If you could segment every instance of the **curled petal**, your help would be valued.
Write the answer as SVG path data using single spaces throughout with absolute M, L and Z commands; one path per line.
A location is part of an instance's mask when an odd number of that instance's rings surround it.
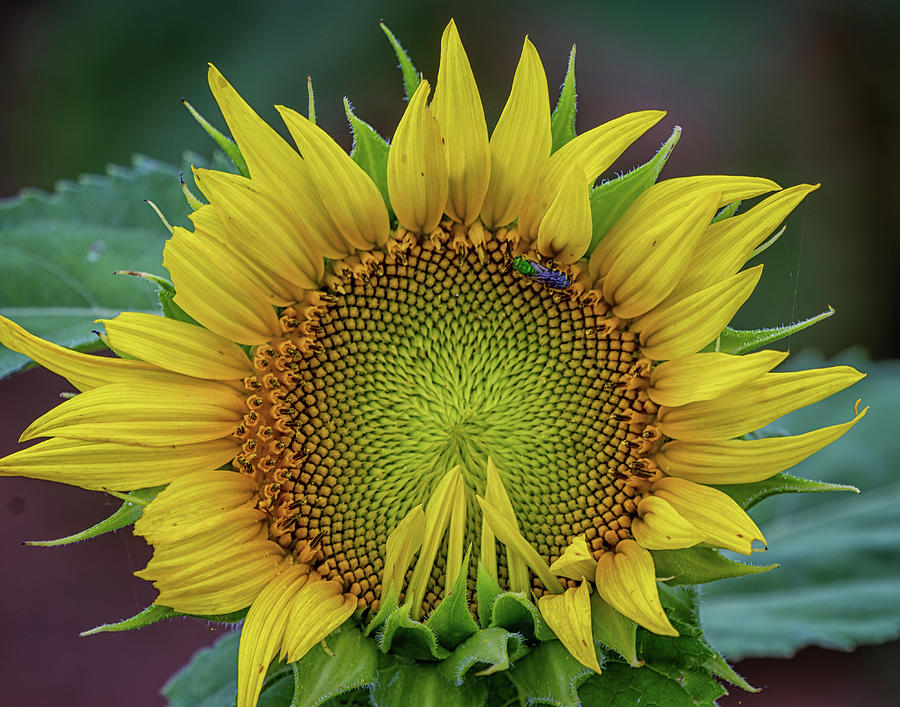
M 588 583 L 584 581 L 576 588 L 570 588 L 561 594 L 541 596 L 538 602 L 540 612 L 550 628 L 563 644 L 572 656 L 584 665 L 599 674 L 601 670 L 594 647 L 591 620 L 591 604 Z
M 654 563 L 650 552 L 633 540 L 624 540 L 619 542 L 614 550 L 602 554 L 599 558 L 595 578 L 595 583 L 600 597 L 620 613 L 653 632 L 662 635 L 675 636 L 679 635 L 666 616 L 661 605 L 656 584 Z
M 436 228 L 444 212 L 448 191 L 448 170 L 439 126 L 426 102 L 430 91 L 430 84 L 423 79 L 413 95 L 396 130 L 389 154 L 387 171 L 388 189 L 391 203 L 400 223 L 408 230 L 417 233 L 429 233 Z
M 707 543 L 748 555 L 753 553 L 753 542 L 757 540 L 766 543 L 763 534 L 742 508 L 732 499 L 724 493 L 712 488 L 674 477 L 665 477 L 655 482 L 651 490 L 652 495 L 665 501 L 702 534 Z

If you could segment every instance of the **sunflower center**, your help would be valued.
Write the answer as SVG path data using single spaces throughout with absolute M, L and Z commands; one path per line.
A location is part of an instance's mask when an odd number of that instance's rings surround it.
M 605 303 L 545 284 L 512 269 L 509 244 L 491 236 L 481 248 L 447 234 L 447 239 L 424 238 L 336 265 L 324 291 L 282 312 L 284 339 L 256 350 L 257 376 L 248 380 L 250 412 L 238 431 L 245 448 L 236 462 L 260 481 L 260 508 L 270 515 L 269 536 L 294 553 L 311 545 L 318 548 L 316 570 L 326 578 L 340 578 L 363 606 L 377 606 L 387 536 L 413 506 L 426 501 L 446 471 L 458 465 L 468 488 L 466 543 L 477 549 L 481 520 L 474 494 L 484 494 L 486 459 L 493 458 L 511 499 L 523 534 L 549 562 L 560 556 L 573 537 L 585 533 L 596 551 L 608 548 L 627 537 L 639 494 L 640 457 L 656 439 L 650 423 L 656 411 L 644 393 L 647 366 L 638 361 L 636 337 L 629 330 L 608 325 Z M 443 586 L 444 557 L 438 554 L 425 604 L 434 605 Z M 505 552 L 497 556 L 501 585 L 506 581 Z

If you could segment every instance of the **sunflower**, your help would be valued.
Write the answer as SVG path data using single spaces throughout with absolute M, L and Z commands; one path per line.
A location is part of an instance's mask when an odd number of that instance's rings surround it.
M 603 609 L 611 622 L 633 622 L 658 635 L 678 635 L 660 603 L 653 551 L 710 546 L 748 554 L 765 547 L 763 534 L 736 501 L 712 485 L 751 483 L 772 477 L 836 439 L 861 418 L 793 437 L 747 439 L 747 433 L 855 383 L 862 375 L 848 366 L 789 373 L 771 372 L 788 354 L 772 350 L 739 355 L 718 351 L 714 343 L 759 281 L 762 268 L 743 265 L 815 185 L 782 188 L 766 178 L 702 176 L 661 181 L 639 194 L 598 242 L 590 188 L 621 153 L 665 115 L 657 110 L 630 113 L 579 135 L 554 151 L 546 76 L 537 52 L 526 39 L 505 108 L 490 138 L 474 77 L 454 23 L 443 32 L 437 85 L 420 80 L 394 133 L 383 174 L 364 170 L 309 118 L 279 105 L 295 150 L 254 112 L 213 66 L 208 81 L 243 158 L 247 175 L 196 168 L 195 181 L 207 201 L 191 214 L 192 232 L 176 226 L 163 252 L 181 319 L 127 312 L 103 322 L 107 344 L 120 358 L 91 357 L 41 340 L 4 318 L 0 324 L 2 343 L 67 378 L 81 392 L 30 424 L 21 439 L 50 438 L 0 460 L 0 472 L 119 492 L 165 485 L 134 526 L 153 548 L 153 558 L 137 576 L 155 583 L 158 605 L 194 615 L 220 615 L 248 608 L 240 641 L 238 706 L 255 704 L 272 657 L 296 661 L 348 620 L 386 632 L 398 612 L 413 623 L 433 614 L 454 593 L 482 604 L 490 586 L 534 600 L 542 618 L 576 660 L 599 673 L 590 617 Z M 726 204 L 767 196 L 741 215 L 715 218 Z

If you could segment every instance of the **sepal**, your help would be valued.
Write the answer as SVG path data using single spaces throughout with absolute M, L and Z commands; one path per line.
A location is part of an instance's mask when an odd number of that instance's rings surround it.
M 380 192 L 388 210 L 390 220 L 394 222 L 395 218 L 388 194 L 387 177 L 387 168 L 390 146 L 385 139 L 378 134 L 373 127 L 356 116 L 353 111 L 348 99 L 344 97 L 344 104 L 345 112 L 353 134 L 353 146 L 349 156 L 359 165 L 375 184 Z
M 491 626 L 504 628 L 512 632 L 520 633 L 529 639 L 533 638 L 539 641 L 555 640 L 556 636 L 547 625 L 534 603 L 524 593 L 504 592 L 497 596 L 493 602 Z
M 775 327 L 752 330 L 738 330 L 726 327 L 717 339 L 706 347 L 703 351 L 718 351 L 733 354 L 745 354 L 774 343 L 799 332 L 833 315 L 835 311 L 830 305 L 827 310 L 819 314 L 791 324 Z
M 156 287 L 160 306 L 165 317 L 200 326 L 198 322 L 189 315 L 174 302 L 176 292 L 173 283 L 167 279 L 147 272 L 131 271 L 117 271 L 112 274 L 118 275 L 123 274 L 138 278 L 151 283 Z
M 737 200 L 726 205 L 720 209 L 710 223 L 715 223 L 733 217 L 741 205 L 741 200 Z
M 638 659 L 636 644 L 637 623 L 621 614 L 604 601 L 596 591 L 591 596 L 591 616 L 593 639 L 614 650 L 627 661 L 631 667 L 639 667 L 643 663 Z
M 737 562 L 729 559 L 713 548 L 699 546 L 685 549 L 671 550 L 651 550 L 657 575 L 669 585 L 674 586 L 702 584 L 724 579 L 762 573 L 778 568 L 777 564 L 761 566 Z
M 168 607 L 152 604 L 134 616 L 114 623 L 104 624 L 80 633 L 81 637 L 107 632 L 120 632 L 138 629 L 171 617 L 186 617 L 197 618 L 216 623 L 234 624 L 243 620 L 246 616 L 248 609 L 243 609 L 225 614 L 211 615 L 201 615 L 178 612 Z
M 26 541 L 24 545 L 46 547 L 54 547 L 73 543 L 93 538 L 106 533 L 131 525 L 141 517 L 144 506 L 148 503 L 165 487 L 161 486 L 135 490 L 130 492 L 126 497 L 133 500 L 125 501 L 119 509 L 106 519 L 78 533 L 54 540 L 38 541 Z
M 670 138 L 664 143 L 651 160 L 630 172 L 610 181 L 602 183 L 591 191 L 590 202 L 592 221 L 592 238 L 586 254 L 588 258 L 609 230 L 641 193 L 654 184 L 679 140 L 682 132 L 681 128 L 676 126 Z
M 434 631 L 423 623 L 413 620 L 410 616 L 411 604 L 407 603 L 394 611 L 387 619 L 383 629 L 377 636 L 379 650 L 385 653 L 389 652 L 417 660 L 443 660 L 449 656 L 450 652 L 438 644 L 437 637 Z
M 382 22 L 380 26 L 394 50 L 398 60 L 402 75 L 407 100 L 409 100 L 415 92 L 421 80 L 421 74 L 415 67 L 411 59 L 408 54 L 388 27 Z
M 570 141 L 576 136 L 575 123 L 577 97 L 575 79 L 575 64 L 576 48 L 574 44 L 569 55 L 566 74 L 557 104 L 551 115 L 551 122 L 552 144 L 551 153 L 556 151 Z
M 770 496 L 789 493 L 815 493 L 829 491 L 849 491 L 860 493 L 859 489 L 851 485 L 837 484 L 812 480 L 794 476 L 784 473 L 780 473 L 768 479 L 754 483 L 713 486 L 733 498 L 745 511 Z
M 229 138 L 217 129 L 195 110 L 193 106 L 186 100 L 182 98 L 182 103 L 196 121 L 215 142 L 229 159 L 238 173 L 245 177 L 250 177 L 249 172 L 246 162 L 237 145 Z
M 443 677 L 457 686 L 463 684 L 468 672 L 477 666 L 487 666 L 475 671 L 474 675 L 482 677 L 508 670 L 511 664 L 528 653 L 529 649 L 522 635 L 499 628 L 489 628 L 478 631 L 457 647 L 450 657 L 440 664 L 439 669 Z
M 476 581 L 476 591 L 477 609 L 479 618 L 479 622 L 482 628 L 487 628 L 491 625 L 493 604 L 497 597 L 502 591 L 497 582 L 485 569 L 479 560 Z
M 425 625 L 433 631 L 441 645 L 451 650 L 455 648 L 478 630 L 478 626 L 468 608 L 466 587 L 467 589 L 468 570 L 471 548 L 466 553 L 453 588 L 449 594 L 443 598 L 438 606 L 425 621 Z

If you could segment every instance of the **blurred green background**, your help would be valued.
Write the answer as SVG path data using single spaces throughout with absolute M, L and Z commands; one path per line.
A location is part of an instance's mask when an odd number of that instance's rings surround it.
M 128 164 L 136 151 L 176 165 L 187 148 L 209 155 L 213 146 L 179 103 L 184 96 L 217 125 L 224 126 L 207 89 L 205 63 L 212 60 L 262 115 L 278 126 L 274 103 L 305 107 L 307 73 L 316 87 L 319 122 L 349 148 L 350 135 L 339 100 L 347 94 L 360 116 L 389 136 L 403 111 L 402 88 L 393 54 L 377 25 L 384 19 L 428 78 L 436 75 L 440 34 L 450 15 L 456 18 L 482 92 L 489 126 L 494 124 L 504 103 L 523 38 L 528 33 L 542 55 L 554 101 L 572 42 L 576 42 L 580 131 L 634 109 L 665 108 L 669 116 L 622 157 L 613 170 L 626 170 L 645 161 L 679 124 L 685 133 L 662 176 L 714 173 L 765 175 L 784 185 L 821 181 L 824 186 L 791 216 L 785 236 L 765 254 L 764 280 L 736 321 L 745 328 L 790 322 L 834 306 L 838 315 L 795 338 L 791 348 L 819 347 L 827 356 L 861 343 L 877 358 L 900 356 L 900 339 L 893 325 L 898 297 L 897 166 L 900 162 L 900 56 L 896 39 L 900 6 L 895 0 L 867 2 L 692 2 L 509 2 L 442 5 L 402 0 L 382 3 L 261 1 L 250 3 L 176 2 L 131 3 L 108 0 L 58 0 L 6 6 L 0 29 L 0 163 L 0 197 L 12 196 L 24 185 L 52 189 L 55 181 L 103 171 L 108 163 Z M 117 505 L 99 495 L 25 480 L 5 482 L 0 515 L 4 565 L 15 578 L 3 591 L 0 669 L 10 704 L 34 704 L 35 695 L 57 695 L 48 703 L 162 705 L 154 691 L 195 647 L 212 642 L 208 627 L 195 621 L 153 627 L 134 635 L 77 639 L 76 631 L 136 612 L 152 599 L 151 587 L 129 576 L 146 561 L 147 549 L 125 532 L 57 552 L 17 547 L 21 539 L 67 534 L 102 519 Z M 736 695 L 726 705 L 882 705 L 896 655 L 868 647 L 851 656 L 807 649 L 797 661 L 750 661 L 741 666 L 751 681 L 772 686 L 760 696 Z M 2 446 L 11 448 L 25 423 L 58 402 L 59 382 L 44 372 L 30 371 L 4 383 L 3 402 L 21 426 L 2 430 Z
M 542 54 L 554 101 L 571 43 L 577 44 L 580 131 L 627 111 L 663 107 L 669 117 L 623 156 L 613 169 L 628 169 L 646 160 L 677 124 L 684 127 L 683 137 L 663 176 L 733 172 L 771 177 L 783 185 L 821 181 L 824 187 L 796 211 L 782 240 L 766 254 L 763 284 L 738 317 L 739 326 L 752 327 L 795 321 L 834 305 L 838 316 L 804 334 L 798 345 L 813 345 L 830 354 L 861 343 L 877 358 L 900 355 L 898 336 L 889 325 L 898 296 L 897 165 L 900 161 L 900 99 L 896 29 L 900 24 L 900 2 L 715 2 L 488 2 L 442 5 L 400 0 L 378 3 L 349 0 L 339 3 L 271 1 L 225 5 L 207 2 L 120 3 L 107 0 L 70 0 L 66 2 L 35 2 L 8 10 L 2 36 L 4 99 L 0 114 L 2 132 L 0 196 L 12 195 L 22 186 L 52 187 L 55 180 L 103 170 L 107 163 L 127 164 L 135 151 L 176 164 L 186 147 L 208 155 L 212 147 L 178 102 L 185 96 L 218 125 L 223 125 L 205 84 L 205 63 L 212 60 L 264 116 L 279 125 L 273 104 L 306 105 L 306 76 L 311 73 L 317 92 L 320 123 L 349 147 L 350 136 L 339 100 L 347 94 L 360 115 L 389 136 L 403 110 L 401 83 L 392 52 L 376 24 L 382 18 L 399 37 L 426 76 L 435 77 L 440 34 L 450 15 L 456 18 L 482 91 L 489 125 L 495 121 L 505 100 L 523 36 L 528 34 Z

